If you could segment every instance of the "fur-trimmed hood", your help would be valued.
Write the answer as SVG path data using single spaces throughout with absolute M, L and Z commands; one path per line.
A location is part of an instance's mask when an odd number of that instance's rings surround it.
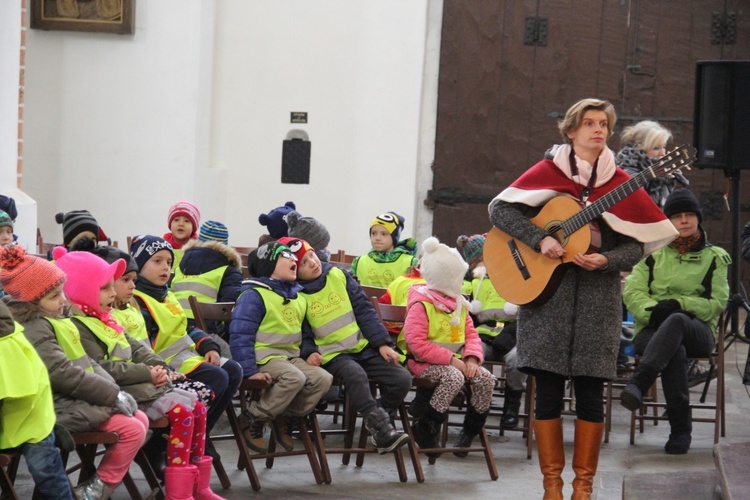
M 190 240 L 183 248 L 184 254 L 179 266 L 185 274 L 199 274 L 223 265 L 229 265 L 235 267 L 240 268 L 241 264 L 241 259 L 239 254 L 230 246 L 214 241 L 205 242 L 197 240 Z M 206 264 L 216 262 L 219 265 L 214 265 L 210 269 L 206 269 Z

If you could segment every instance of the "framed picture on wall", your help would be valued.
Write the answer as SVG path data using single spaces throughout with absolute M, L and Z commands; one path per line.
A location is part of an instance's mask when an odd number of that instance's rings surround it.
M 30 0 L 31 14 L 31 29 L 95 32 L 121 34 L 134 34 L 135 0 Z

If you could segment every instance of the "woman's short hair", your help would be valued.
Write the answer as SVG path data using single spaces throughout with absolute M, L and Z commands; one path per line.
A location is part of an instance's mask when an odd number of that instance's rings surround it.
M 594 110 L 602 111 L 606 114 L 608 123 L 608 138 L 612 134 L 617 118 L 614 107 L 611 103 L 605 100 L 591 98 L 587 98 L 579 101 L 571 106 L 567 111 L 563 120 L 559 123 L 558 127 L 564 141 L 569 144 L 573 141 L 567 136 L 569 132 L 577 130 L 581 125 L 585 111 Z
M 630 144 L 634 145 L 647 152 L 658 145 L 665 144 L 672 138 L 672 133 L 656 121 L 648 120 L 643 120 L 624 129 L 621 134 L 621 147 Z

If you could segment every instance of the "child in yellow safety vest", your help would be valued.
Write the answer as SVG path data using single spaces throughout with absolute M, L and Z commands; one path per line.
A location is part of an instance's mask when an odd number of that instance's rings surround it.
M 7 307 L 0 301 L 0 449 L 19 447 L 25 458 L 37 489 L 43 498 L 72 500 L 72 494 L 58 450 L 55 445 L 55 435 L 53 429 L 56 420 L 47 369 L 32 346 L 23 334 L 23 327 L 14 322 Z
M 239 420 L 245 441 L 253 451 L 265 453 L 264 426 L 270 420 L 276 442 L 287 451 L 292 451 L 293 445 L 290 428 L 294 421 L 309 414 L 332 385 L 332 376 L 322 368 L 309 364 L 300 356 L 301 330 L 307 307 L 306 301 L 299 294 L 301 287 L 296 283 L 297 259 L 288 247 L 278 242 L 271 242 L 260 246 L 248 255 L 248 265 L 252 278 L 243 282 L 243 289 L 232 314 L 230 344 L 232 355 L 242 366 L 244 378 L 274 381 L 274 385 L 264 391 L 259 399 L 252 402 L 247 410 L 240 414 Z
M 278 240 L 288 245 L 298 259 L 298 281 L 303 287 L 301 294 L 308 304 L 302 329 L 302 356 L 309 364 L 322 367 L 342 381 L 353 409 L 362 413 L 367 430 L 371 433 L 373 443 L 382 455 L 405 444 L 409 439 L 408 435 L 395 429 L 392 420 L 411 387 L 412 377 L 399 363 L 399 356 L 391 347 L 391 338 L 361 287 L 349 274 L 327 263 L 321 263 L 314 249 L 304 240 L 286 237 Z M 368 378 L 377 379 L 381 397 L 377 401 L 371 394 Z
M 483 251 L 486 235 L 479 234 L 470 236 L 462 235 L 457 239 L 457 246 L 469 266 L 467 277 L 471 298 L 471 317 L 482 341 L 486 361 L 502 361 L 506 363 L 506 379 L 503 412 L 500 422 L 502 429 L 512 429 L 517 427 L 521 400 L 525 387 L 526 375 L 517 368 L 516 331 L 516 319 L 518 307 L 498 295 L 488 276 L 483 261 Z
M 171 382 L 184 376 L 171 370 L 162 359 L 130 336 L 111 314 L 116 298 L 114 287 L 115 280 L 120 278 L 127 264 L 122 258 L 110 264 L 103 259 L 89 252 L 74 251 L 69 253 L 63 248 L 57 248 L 52 251 L 57 264 L 67 275 L 64 290 L 71 304 L 72 320 L 80 332 L 81 343 L 89 356 L 95 360 L 111 375 L 121 388 L 133 396 L 151 420 L 167 417 L 170 423 L 169 439 L 166 443 L 167 463 L 164 473 L 166 490 L 170 497 L 183 498 L 185 494 L 207 499 L 215 498 L 209 487 L 212 459 L 204 456 L 205 442 L 206 409 L 195 393 L 174 387 Z
M 61 269 L 46 260 L 25 254 L 21 246 L 13 246 L 0 251 L 0 280 L 9 296 L 4 298 L 15 318 L 22 326 L 24 334 L 36 350 L 48 371 L 58 425 L 70 432 L 84 432 L 99 431 L 116 432 L 120 438 L 118 442 L 108 447 L 93 477 L 74 488 L 77 498 L 108 498 L 126 474 L 134 457 L 143 443 L 148 429 L 148 419 L 131 396 L 121 390 L 114 381 L 82 348 L 77 328 L 64 315 L 66 300 L 63 290 L 65 275 Z M 13 381 L 22 387 L 27 380 L 14 365 Z M 44 419 L 38 422 L 40 433 L 48 432 L 52 423 Z M 60 492 L 68 491 L 66 479 L 60 487 Z M 40 398 L 46 391 L 40 386 Z M 34 379 L 38 381 L 39 373 L 33 373 Z M 59 498 L 55 492 L 49 498 Z
M 208 410 L 207 433 L 211 430 L 228 405 L 236 392 L 242 379 L 242 369 L 237 362 L 220 356 L 219 347 L 207 333 L 195 328 L 190 328 L 184 311 L 167 284 L 171 274 L 173 251 L 171 245 L 163 239 L 152 235 L 141 235 L 135 237 L 131 243 L 130 253 L 137 265 L 139 274 L 136 280 L 135 298 L 141 310 L 153 351 L 179 372 L 205 384 L 215 393 L 215 399 Z M 209 450 L 214 460 L 219 460 L 218 455 Z
M 455 443 L 455 448 L 468 448 L 477 434 L 481 432 L 488 414 L 496 379 L 490 372 L 481 366 L 483 359 L 482 343 L 468 313 L 469 302 L 461 295 L 462 281 L 468 266 L 456 249 L 447 247 L 432 236 L 422 244 L 423 255 L 420 261 L 420 271 L 427 284 L 414 286 L 409 290 L 408 309 L 404 327 L 404 336 L 409 354 L 407 365 L 411 373 L 415 376 L 427 378 L 438 384 L 430 399 L 428 409 L 413 426 L 415 442 L 422 448 L 436 448 L 438 430 L 447 417 L 450 403 L 463 387 L 468 384 L 470 397 L 462 429 Z M 465 457 L 468 452 L 458 451 L 454 455 Z
M 387 212 L 377 216 L 371 223 L 369 232 L 372 248 L 368 254 L 356 257 L 351 264 L 350 273 L 363 285 L 385 288 L 397 277 L 406 274 L 407 270 L 417 264 L 418 260 L 416 256 L 417 250 L 416 241 L 412 238 L 398 240 L 404 227 L 404 217 L 394 212 Z

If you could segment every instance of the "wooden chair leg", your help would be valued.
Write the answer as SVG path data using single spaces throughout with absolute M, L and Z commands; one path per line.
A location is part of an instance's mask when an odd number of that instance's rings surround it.
M 413 438 L 413 433 L 411 428 L 410 417 L 408 414 L 405 404 L 402 402 L 399 409 L 400 414 L 404 431 L 408 434 L 410 438 L 407 444 L 415 474 L 418 483 L 423 483 L 425 479 L 424 473 L 421 465 L 421 461 L 419 457 L 419 452 L 416 444 Z
M 216 474 L 219 479 L 223 489 L 229 489 L 231 486 L 231 482 L 228 476 L 221 460 L 213 460 L 213 467 Z M 211 442 L 210 436 L 206 436 L 206 440 L 207 444 Z
M 323 441 L 318 420 L 314 412 L 309 415 L 311 424 L 315 446 L 318 454 L 318 462 L 321 468 L 324 483 L 329 485 L 332 481 L 331 474 Z
M 259 491 L 261 487 L 259 478 L 250 457 L 250 452 L 245 442 L 237 420 L 233 405 L 228 405 L 226 411 L 230 425 L 232 429 L 239 452 L 238 463 L 238 470 L 244 469 L 247 475 L 253 491 Z

